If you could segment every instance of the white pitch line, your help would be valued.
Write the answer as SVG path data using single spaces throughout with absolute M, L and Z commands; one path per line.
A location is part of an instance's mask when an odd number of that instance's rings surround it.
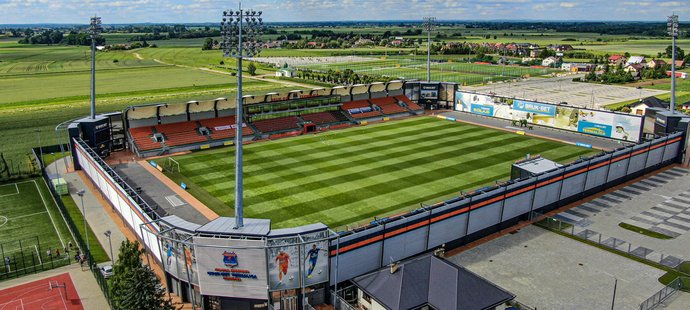
M 16 192 L 8 194 L 0 195 L 0 198 L 10 196 L 17 195 L 19 194 L 18 183 L 15 183 L 11 184 L 6 184 L 1 186 L 7 186 L 14 185 L 15 187 Z
M 64 242 L 50 213 L 48 209 L 46 201 L 36 181 L 34 179 L 33 181 L 35 187 L 39 193 L 45 208 L 48 213 L 49 217 L 57 235 L 61 243 L 62 247 L 62 248 L 66 248 Z
M 11 218 L 8 218 L 8 222 L 10 220 L 14 220 L 22 218 L 28 217 L 45 213 L 49 213 L 46 211 L 43 211 L 34 213 L 30 214 L 27 214 Z

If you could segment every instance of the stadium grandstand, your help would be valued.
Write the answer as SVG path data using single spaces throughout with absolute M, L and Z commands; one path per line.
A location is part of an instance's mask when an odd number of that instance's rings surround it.
M 412 101 L 405 93 L 405 81 L 392 81 L 387 83 L 362 84 L 329 88 L 320 88 L 307 91 L 296 90 L 282 94 L 273 92 L 262 95 L 249 95 L 242 97 L 246 116 L 240 121 L 235 118 L 237 105 L 232 99 L 223 98 L 202 102 L 197 101 L 175 104 L 158 104 L 128 107 L 123 113 L 130 149 L 140 157 L 144 157 L 231 144 L 235 137 L 235 129 L 240 123 L 243 128 L 243 139 L 247 141 L 277 138 L 346 127 L 366 121 L 371 121 L 415 115 L 423 113 L 423 108 Z

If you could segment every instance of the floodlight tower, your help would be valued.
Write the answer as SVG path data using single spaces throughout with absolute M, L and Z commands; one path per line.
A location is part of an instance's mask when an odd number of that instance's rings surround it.
M 89 34 L 91 37 L 91 119 L 96 119 L 96 40 L 103 30 L 101 23 L 101 17 L 95 16 L 91 18 L 91 23 L 89 27 Z
M 672 114 L 675 108 L 676 96 L 675 90 L 676 70 L 675 66 L 676 56 L 676 39 L 679 33 L 678 16 L 674 14 L 669 16 L 667 21 L 668 31 L 669 34 L 672 38 L 672 50 L 671 73 L 671 95 L 670 110 Z
M 243 58 L 250 58 L 256 55 L 261 51 L 263 27 L 262 12 L 251 10 L 242 10 L 241 2 L 237 11 L 229 10 L 223 12 L 223 17 L 221 23 L 221 32 L 222 38 L 221 47 L 225 57 L 233 57 L 237 59 L 237 88 L 236 111 L 236 135 L 235 194 L 235 229 L 243 227 L 243 192 L 242 139 L 243 104 L 242 85 L 242 62 Z
M 423 26 L 424 28 L 427 32 L 428 37 L 427 44 L 428 49 L 427 54 L 427 81 L 429 82 L 431 81 L 430 64 L 430 55 L 431 41 L 430 36 L 431 32 L 435 27 L 434 22 L 435 24 L 436 18 L 434 17 L 424 17 L 424 21 Z

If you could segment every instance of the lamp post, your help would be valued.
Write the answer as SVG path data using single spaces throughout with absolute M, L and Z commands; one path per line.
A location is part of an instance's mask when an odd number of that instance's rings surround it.
M 668 29 L 668 33 L 672 38 L 672 50 L 671 73 L 671 96 L 670 109 L 671 113 L 674 113 L 676 98 L 675 86 L 676 74 L 675 62 L 676 60 L 676 39 L 679 33 L 678 20 L 678 16 L 674 14 L 670 16 L 669 15 L 667 23 Z
M 39 165 L 44 166 L 44 161 L 42 147 L 40 132 L 40 129 L 36 129 L 37 136 L 38 140 L 40 157 Z M 41 168 L 43 168 L 42 166 Z
M 430 55 L 431 41 L 430 36 L 431 32 L 434 28 L 434 24 L 436 19 L 435 17 L 424 17 L 424 21 L 423 26 L 424 28 L 427 32 L 428 37 L 427 44 L 427 81 L 429 82 L 431 81 L 430 64 Z
M 89 235 L 88 237 L 87 223 L 86 218 L 84 200 L 83 202 L 83 197 L 85 193 L 85 189 L 82 189 L 77 192 L 80 198 L 82 207 L 82 211 L 84 219 L 83 218 L 84 224 L 84 232 L 86 240 L 86 245 L 88 249 L 90 253 Z
M 242 10 L 241 2 L 237 11 L 229 10 L 223 12 L 223 17 L 221 23 L 221 32 L 222 38 L 221 47 L 225 57 L 233 57 L 237 59 L 237 78 L 236 125 L 235 187 L 235 229 L 243 227 L 243 193 L 242 138 L 243 112 L 242 85 L 242 61 L 245 57 L 250 58 L 256 55 L 260 52 L 262 42 L 260 37 L 263 31 L 262 11 L 246 10 Z M 243 37 L 243 30 L 245 34 Z
M 110 253 L 111 260 L 114 264 L 115 260 L 115 257 L 113 256 L 113 252 L 111 240 L 111 232 L 112 231 L 108 230 L 104 232 L 104 234 L 108 239 L 109 241 Z
M 95 76 L 95 68 L 96 64 L 95 61 L 96 39 L 99 36 L 103 29 L 102 30 L 101 18 L 96 16 L 90 18 L 90 26 L 89 31 L 91 42 L 91 83 L 90 106 L 90 115 L 91 119 L 95 119 L 95 89 L 96 85 Z

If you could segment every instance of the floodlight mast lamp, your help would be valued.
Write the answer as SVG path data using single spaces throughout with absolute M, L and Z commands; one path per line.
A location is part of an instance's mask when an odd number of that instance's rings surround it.
M 91 119 L 95 119 L 95 99 L 96 93 L 95 89 L 96 85 L 95 76 L 95 68 L 96 64 L 95 61 L 96 39 L 99 36 L 103 29 L 102 28 L 101 17 L 96 16 L 92 17 L 91 16 L 89 32 L 91 41 L 91 83 L 90 106 L 90 115 Z
M 424 21 L 423 26 L 424 28 L 427 32 L 428 37 L 427 44 L 427 81 L 429 82 L 431 81 L 430 64 L 430 55 L 431 41 L 430 37 L 431 31 L 435 28 L 434 24 L 436 19 L 435 17 L 424 17 Z
M 243 158 L 242 145 L 243 106 L 242 81 L 242 62 L 243 58 L 250 58 L 256 55 L 260 52 L 262 46 L 261 36 L 263 28 L 262 11 L 242 10 L 241 2 L 237 11 L 229 10 L 223 12 L 223 17 L 221 23 L 221 32 L 222 38 L 221 47 L 225 57 L 233 57 L 237 59 L 237 88 L 236 111 L 236 122 L 242 122 L 236 125 L 236 138 L 235 189 L 235 229 L 243 227 Z
M 668 29 L 668 33 L 672 38 L 672 50 L 671 73 L 671 96 L 670 109 L 671 113 L 675 113 L 674 112 L 676 101 L 676 94 L 675 90 L 676 82 L 676 68 L 675 64 L 676 58 L 676 39 L 679 33 L 678 16 L 674 14 L 670 16 L 669 15 L 667 23 Z

